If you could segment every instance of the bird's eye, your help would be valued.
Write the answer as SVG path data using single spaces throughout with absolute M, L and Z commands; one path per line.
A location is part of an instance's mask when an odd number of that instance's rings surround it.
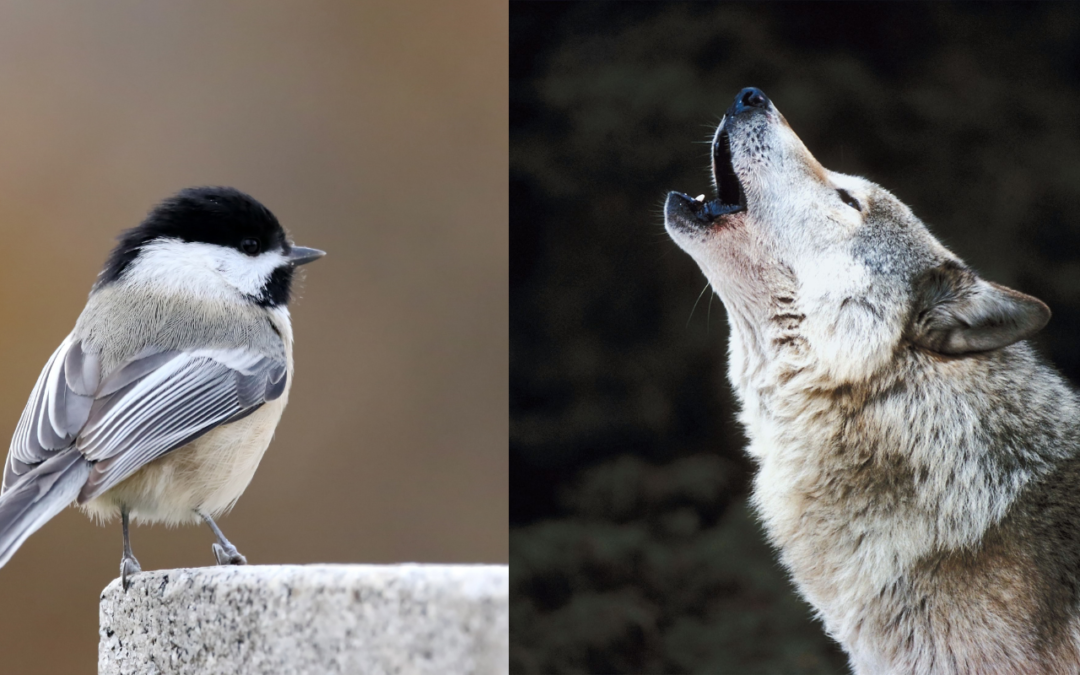
M 241 241 L 241 248 L 245 254 L 253 256 L 259 253 L 260 246 L 259 241 L 254 238 L 246 238 Z
M 845 189 L 837 189 L 837 192 L 841 199 L 844 203 L 858 211 L 861 211 L 861 205 L 858 200 L 853 197 Z

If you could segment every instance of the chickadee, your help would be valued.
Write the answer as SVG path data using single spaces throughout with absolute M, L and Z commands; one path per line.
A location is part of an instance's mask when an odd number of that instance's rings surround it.
M 219 564 L 246 564 L 246 560 L 224 536 L 212 518 L 231 508 L 250 482 L 285 407 L 293 372 L 291 323 L 287 306 L 295 268 L 326 255 L 322 251 L 292 245 L 273 213 L 253 198 L 230 187 L 189 188 L 157 205 L 140 225 L 123 233 L 93 287 L 74 329 L 55 351 L 39 377 L 12 438 L 0 492 L 0 566 L 4 565 L 26 538 L 73 501 L 99 522 L 121 515 L 124 543 L 120 577 L 126 590 L 129 576 L 141 570 L 127 538 L 129 519 L 175 524 L 205 520 L 218 539 L 212 548 Z

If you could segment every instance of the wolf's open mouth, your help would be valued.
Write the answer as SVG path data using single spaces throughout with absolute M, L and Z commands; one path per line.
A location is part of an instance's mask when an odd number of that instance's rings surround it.
M 713 218 L 741 211 L 746 208 L 745 194 L 732 165 L 732 158 L 730 140 L 726 125 L 713 145 L 712 167 L 714 178 L 718 191 L 718 198 L 703 205 Z
M 697 222 L 703 225 L 711 225 L 725 216 L 744 211 L 746 207 L 745 193 L 733 168 L 730 141 L 727 129 L 722 129 L 713 146 L 712 168 L 718 193 L 717 199 L 705 201 L 704 194 L 695 199 L 681 193 L 671 193 L 678 196 L 677 202 L 681 202 L 679 208 L 685 217 L 691 217 L 691 222 Z
M 679 192 L 671 192 L 665 205 L 665 215 L 673 225 L 679 223 L 691 229 L 706 228 L 719 223 L 723 217 L 745 211 L 747 207 L 745 193 L 733 168 L 730 138 L 726 126 L 726 120 L 713 145 L 712 167 L 714 179 L 718 193 L 716 198 L 706 202 L 704 195 L 694 198 Z

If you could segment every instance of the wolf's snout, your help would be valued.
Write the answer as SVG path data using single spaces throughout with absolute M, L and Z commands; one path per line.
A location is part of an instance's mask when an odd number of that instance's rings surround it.
M 747 211 L 747 197 L 740 178 L 735 169 L 732 139 L 745 132 L 744 120 L 735 121 L 736 117 L 744 113 L 775 112 L 773 105 L 767 96 L 758 88 L 748 87 L 740 91 L 729 108 L 714 137 L 712 145 L 712 171 L 717 194 L 713 200 L 694 199 L 680 192 L 670 192 L 665 205 L 665 220 L 670 232 L 700 232 L 718 225 L 725 226 L 732 222 L 729 216 Z
M 733 116 L 742 112 L 755 109 L 766 110 L 772 105 L 768 98 L 761 90 L 754 87 L 747 87 L 740 91 L 727 114 Z

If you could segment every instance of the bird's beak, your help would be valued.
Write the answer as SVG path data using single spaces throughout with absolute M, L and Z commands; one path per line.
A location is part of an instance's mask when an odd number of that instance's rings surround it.
M 293 246 L 287 255 L 287 259 L 293 266 L 297 266 L 309 263 L 318 259 L 326 255 L 324 251 L 312 248 L 297 246 Z

